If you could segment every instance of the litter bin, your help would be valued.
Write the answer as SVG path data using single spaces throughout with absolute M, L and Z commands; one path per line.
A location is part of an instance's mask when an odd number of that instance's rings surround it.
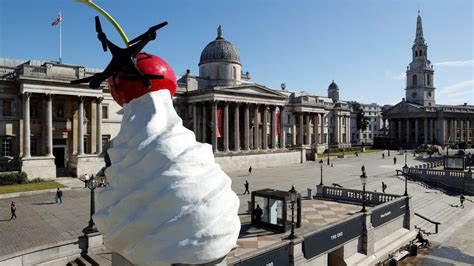
M 416 245 L 412 244 L 410 247 L 410 256 L 417 256 L 418 247 Z

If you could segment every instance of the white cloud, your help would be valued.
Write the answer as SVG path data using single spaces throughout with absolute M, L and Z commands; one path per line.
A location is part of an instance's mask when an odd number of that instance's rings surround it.
M 467 80 L 456 83 L 439 89 L 437 96 L 437 102 L 441 104 L 462 104 L 467 101 L 470 105 L 474 103 L 474 79 L 470 79 L 472 80 Z
M 443 67 L 470 67 L 474 66 L 474 60 L 465 60 L 463 61 L 447 61 L 435 63 L 433 64 L 434 66 Z

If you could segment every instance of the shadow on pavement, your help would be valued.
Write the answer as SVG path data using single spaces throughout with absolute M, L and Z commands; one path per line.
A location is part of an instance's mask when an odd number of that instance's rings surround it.
M 469 255 L 462 252 L 456 247 L 444 246 L 439 247 L 428 252 L 431 258 L 426 258 L 421 261 L 421 265 L 431 265 L 435 262 L 439 264 L 441 262 L 446 263 L 446 259 L 452 261 L 453 265 L 460 263 L 465 263 L 469 265 L 474 265 L 474 257 Z M 436 258 L 440 258 L 442 260 L 436 260 Z
M 56 203 L 54 202 L 46 202 L 42 203 L 33 203 L 30 205 L 51 205 Z

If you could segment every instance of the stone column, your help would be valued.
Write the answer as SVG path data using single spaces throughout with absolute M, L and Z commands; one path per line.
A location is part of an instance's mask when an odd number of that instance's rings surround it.
M 429 129 L 430 127 L 429 131 L 430 135 L 429 133 L 429 141 L 432 142 L 433 140 L 433 119 L 430 118 L 429 121 Z
M 466 122 L 466 140 L 467 142 L 471 142 L 472 144 L 471 139 L 470 130 L 471 126 L 470 124 L 470 120 L 469 118 Z
M 263 147 L 264 150 L 268 149 L 268 118 L 267 120 L 268 112 L 268 106 L 264 105 L 263 115 L 262 129 Z
M 402 119 L 398 119 L 398 126 L 397 131 L 398 129 L 398 135 L 399 141 L 401 144 L 402 140 Z
M 217 134 L 216 130 L 218 125 L 217 122 L 217 102 L 212 102 L 212 120 L 211 124 L 212 142 L 213 151 L 216 152 L 218 151 L 217 146 Z
M 419 131 L 418 122 L 418 118 L 413 119 L 415 120 L 415 140 L 414 138 L 415 143 L 418 143 L 419 139 Z
M 317 145 L 319 144 L 318 135 L 319 130 L 318 129 L 319 124 L 318 117 L 319 119 L 319 114 L 316 113 L 313 117 L 314 122 L 313 133 L 314 144 Z
M 102 155 L 102 145 L 103 147 L 102 140 L 102 102 L 104 98 L 103 97 L 100 97 L 96 98 L 96 109 L 97 107 L 96 116 L 96 129 L 97 127 L 96 134 L 96 153 L 100 155 L 101 153 Z
M 23 100 L 23 142 L 24 140 L 23 147 L 23 158 L 27 158 L 31 157 L 30 146 L 30 140 L 31 136 L 30 127 L 30 101 L 31 93 L 27 92 L 26 92 L 22 94 Z
M 311 145 L 311 124 L 310 113 L 307 113 L 306 116 L 306 143 L 307 145 Z
M 303 119 L 303 115 L 302 111 L 299 115 L 299 143 L 302 147 L 304 144 L 304 126 Z
M 198 129 L 198 125 L 197 108 L 196 103 L 192 103 L 193 115 L 193 130 L 196 137 L 197 140 Z
M 464 120 L 460 119 L 459 121 L 460 135 L 460 141 L 464 141 Z
M 271 111 L 271 128 L 270 132 L 271 136 L 271 148 L 274 149 L 275 149 L 277 145 L 276 132 L 276 106 L 272 106 Z
M 249 110 L 249 104 L 245 104 L 244 123 L 244 146 L 246 151 L 250 150 L 250 131 L 249 127 L 250 123 Z
M 326 124 L 324 120 L 324 114 L 325 113 L 321 114 L 321 142 L 319 143 L 324 144 L 327 142 L 324 139 L 324 125 Z M 329 134 L 329 131 L 328 132 Z
M 453 137 L 452 139 L 455 143 L 457 140 L 457 129 L 458 125 L 457 124 L 457 120 L 455 119 L 453 119 Z
M 280 125 L 280 136 L 279 134 L 280 140 L 280 148 L 285 148 L 286 146 L 286 136 L 284 120 L 284 108 L 285 107 L 281 106 L 279 108 L 279 115 L 280 121 L 279 127 Z
M 428 118 L 424 117 L 426 118 L 423 118 L 424 130 L 423 136 L 424 138 L 423 142 L 426 144 L 428 144 Z
M 223 128 L 223 135 L 224 139 L 223 140 L 224 148 L 224 152 L 229 152 L 229 111 L 228 102 L 225 102 L 224 105 L 224 109 Z
M 442 118 L 438 118 L 438 120 L 437 124 L 439 128 L 438 143 L 442 145 L 444 145 L 446 141 L 446 127 L 447 129 L 446 123 L 446 119 Z
M 203 102 L 202 109 L 202 141 L 203 143 L 207 143 L 207 125 L 206 102 Z
M 393 139 L 394 138 L 396 137 L 395 130 L 395 123 L 393 119 L 390 119 L 389 121 L 389 125 L 390 135 Z
M 78 133 L 77 131 L 78 137 L 78 148 L 77 155 L 83 155 L 84 153 L 84 134 L 83 130 L 84 112 L 84 101 L 85 97 L 83 96 L 79 96 L 77 97 L 78 103 Z
M 346 142 L 347 144 L 351 143 L 350 136 L 350 126 L 351 122 L 350 120 L 350 116 L 346 116 L 346 131 L 345 129 L 346 137 Z
M 292 113 L 291 118 L 292 116 L 292 143 L 293 147 L 297 145 L 296 130 L 297 132 L 296 121 L 296 115 Z
M 409 143 L 410 141 L 410 119 L 405 119 L 406 123 L 406 143 Z
M 237 103 L 235 104 L 234 113 L 234 151 L 238 152 L 239 150 L 240 152 L 240 118 L 239 107 L 239 103 Z
M 53 136 L 52 115 L 52 104 L 53 94 L 45 94 L 47 102 L 46 106 L 46 154 L 49 158 L 53 156 Z
M 259 149 L 259 113 L 258 107 L 259 108 L 258 104 L 256 104 L 254 112 L 254 149 L 257 150 Z
M 339 117 L 334 111 L 333 122 L 334 122 L 333 125 L 334 140 L 333 140 L 335 144 L 337 144 L 339 143 L 339 139 L 338 137 L 340 132 L 339 131 Z M 328 136 L 329 134 L 329 129 L 328 131 Z M 328 139 L 328 143 L 329 145 L 329 141 Z

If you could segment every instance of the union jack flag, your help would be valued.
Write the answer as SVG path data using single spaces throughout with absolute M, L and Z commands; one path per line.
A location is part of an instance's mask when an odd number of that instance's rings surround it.
M 54 26 L 60 23 L 62 19 L 62 17 L 59 13 L 58 15 L 54 21 L 52 22 L 51 26 Z

